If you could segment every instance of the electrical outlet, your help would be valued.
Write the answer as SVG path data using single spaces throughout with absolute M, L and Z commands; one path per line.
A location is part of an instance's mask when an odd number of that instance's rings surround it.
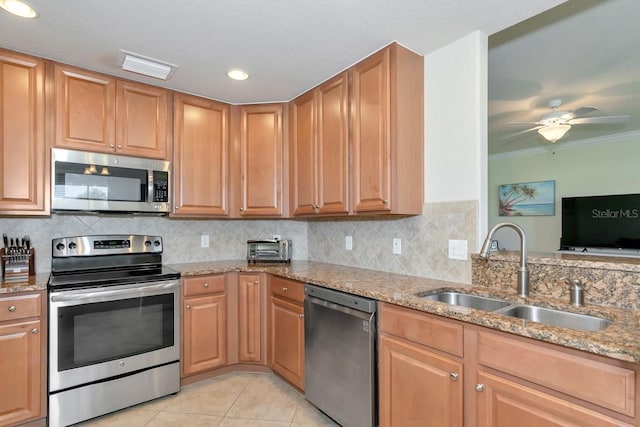
M 401 239 L 399 238 L 395 238 L 393 239 L 393 243 L 392 250 L 393 254 L 401 254 Z
M 274 240 L 281 240 L 281 235 L 279 234 L 274 234 L 273 237 Z
M 468 260 L 467 247 L 467 240 L 448 240 L 448 255 L 449 259 L 462 260 Z
M 201 236 L 201 248 L 208 248 L 209 246 L 209 235 L 205 234 L 204 234 L 202 235 Z
M 346 236 L 345 239 L 345 249 L 349 251 L 353 250 L 353 241 L 352 236 Z

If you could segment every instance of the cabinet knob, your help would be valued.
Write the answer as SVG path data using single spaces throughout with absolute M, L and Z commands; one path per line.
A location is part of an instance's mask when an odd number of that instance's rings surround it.
M 285 292 L 287 292 L 288 288 L 286 287 L 282 287 L 282 291 Z
M 457 381 L 459 377 L 459 374 L 455 372 L 451 372 L 453 373 L 450 373 L 450 379 L 453 381 Z
M 185 308 L 187 309 L 185 310 L 190 310 L 191 308 L 190 304 L 189 306 L 188 304 Z
M 31 330 L 32 335 L 33 334 L 36 334 L 40 331 L 36 328 L 35 328 Z
M 298 314 L 298 318 L 302 319 L 303 317 L 304 319 L 304 314 Z
M 254 280 L 253 283 L 257 285 L 258 283 L 259 285 L 259 281 L 258 280 Z
M 206 282 L 204 285 L 205 288 L 208 288 L 209 286 L 208 282 L 207 284 Z
M 244 208 L 242 207 L 241 206 L 239 210 L 241 211 L 239 212 L 242 212 L 244 211 Z
M 122 145 L 118 144 L 117 147 L 118 149 L 122 149 Z
M 384 205 L 388 204 L 388 200 L 386 199 L 385 198 L 382 202 L 384 203 L 382 204 L 386 204 Z
M 8 307 L 8 311 L 11 312 L 15 312 L 16 310 L 16 306 L 12 305 Z
M 475 390 L 478 392 L 483 392 L 484 390 L 484 384 L 476 384 L 475 386 Z
M 111 148 L 115 148 L 115 145 L 113 144 L 109 144 L 110 149 Z

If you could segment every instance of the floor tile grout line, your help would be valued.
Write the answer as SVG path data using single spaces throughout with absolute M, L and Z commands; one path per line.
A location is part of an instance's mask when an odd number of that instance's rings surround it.
M 225 413 L 222 418 L 221 422 L 226 418 L 228 413 L 238 400 L 242 394 L 248 387 L 250 383 L 254 380 L 254 376 L 250 374 L 250 379 L 245 385 L 241 391 L 238 394 L 234 400 L 229 406 L 225 412 Z

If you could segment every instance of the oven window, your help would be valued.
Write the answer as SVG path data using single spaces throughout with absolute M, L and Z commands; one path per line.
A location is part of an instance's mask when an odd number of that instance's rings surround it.
M 58 308 L 58 370 L 61 371 L 145 353 L 174 345 L 174 294 L 158 295 Z
M 57 198 L 136 202 L 145 202 L 147 195 L 147 184 L 148 176 L 146 170 L 65 162 L 56 162 L 55 185 L 55 194 Z

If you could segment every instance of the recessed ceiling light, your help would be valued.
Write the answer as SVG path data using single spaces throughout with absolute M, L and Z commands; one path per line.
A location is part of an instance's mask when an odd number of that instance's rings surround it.
M 31 6 L 24 2 L 19 0 L 0 0 L 0 7 L 8 12 L 21 17 L 28 18 L 35 18 L 39 15 L 37 13 Z
M 249 77 L 248 73 L 242 70 L 238 69 L 231 69 L 233 70 L 229 70 L 227 74 L 229 78 L 233 79 L 234 80 L 245 80 Z

